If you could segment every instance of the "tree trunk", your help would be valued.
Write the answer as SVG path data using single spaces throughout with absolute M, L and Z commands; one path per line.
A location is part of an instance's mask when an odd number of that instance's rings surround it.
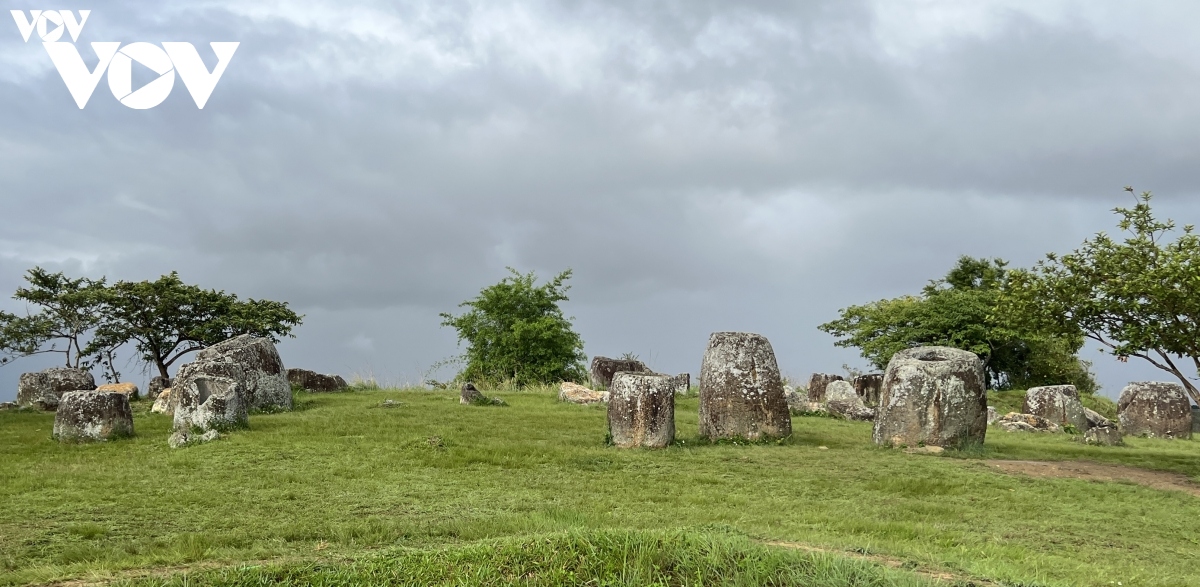
M 1181 373 L 1175 373 L 1182 383 L 1185 390 L 1195 404 L 1200 406 L 1200 392 L 1190 380 Z

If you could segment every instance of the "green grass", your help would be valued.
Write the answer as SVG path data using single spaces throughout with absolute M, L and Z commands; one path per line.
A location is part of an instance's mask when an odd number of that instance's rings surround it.
M 249 428 L 212 443 L 174 450 L 165 445 L 171 419 L 147 412 L 148 401 L 135 410 L 135 438 L 100 444 L 64 445 L 51 441 L 52 413 L 0 411 L 0 585 L 154 572 L 149 584 L 178 583 L 186 567 L 202 574 L 201 584 L 263 584 L 278 576 L 297 584 L 412 583 L 457 584 L 513 582 L 517 568 L 548 581 L 571 571 L 595 584 L 697 584 L 908 585 L 924 579 L 844 557 L 787 552 L 761 545 L 773 541 L 798 542 L 842 553 L 867 552 L 915 567 L 1010 585 L 1200 585 L 1200 497 L 1128 484 L 1012 476 L 993 471 L 982 459 L 1083 459 L 1178 472 L 1200 481 L 1200 442 L 1131 438 L 1127 447 L 1087 447 L 1063 435 L 1021 435 L 989 430 L 986 446 L 969 454 L 911 455 L 870 445 L 870 423 L 794 417 L 794 436 L 781 444 L 710 444 L 696 440 L 696 398 L 677 402 L 677 445 L 661 451 L 623 450 L 605 446 L 605 407 L 558 404 L 551 391 L 499 393 L 510 407 L 501 409 L 459 405 L 457 392 L 380 390 L 330 394 L 297 394 L 295 412 L 252 415 Z M 700 577 L 732 577 L 724 583 L 694 577 L 700 567 L 718 569 Z M 590 548 L 603 555 L 576 563 L 572 557 Z M 613 574 L 618 561 L 635 561 L 627 575 Z M 386 398 L 401 402 L 390 409 L 379 409 Z M 815 560 L 831 570 L 810 572 Z M 509 553 L 493 561 L 481 553 Z
M 464 546 L 438 549 L 402 549 L 352 562 L 332 563 L 302 563 L 245 567 L 133 580 L 121 584 L 140 587 L 203 585 L 218 587 L 277 585 L 283 586 L 438 585 L 512 585 L 535 586 L 586 585 L 609 586 L 733 586 L 790 585 L 810 587 L 878 586 L 899 587 L 928 587 L 932 582 L 908 573 L 891 570 L 871 563 L 834 556 L 769 548 L 742 537 L 696 532 L 594 531 L 557 533 L 545 536 L 491 540 Z

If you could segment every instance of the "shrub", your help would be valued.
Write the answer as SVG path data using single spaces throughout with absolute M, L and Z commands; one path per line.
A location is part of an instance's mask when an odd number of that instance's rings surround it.
M 471 309 L 457 316 L 442 312 L 442 325 L 456 328 L 460 344 L 464 341 L 468 344 L 463 357 L 466 367 L 458 376 L 458 380 L 495 382 L 509 380 L 519 386 L 567 381 L 582 381 L 586 375 L 582 339 L 573 329 L 569 318 L 563 315 L 559 302 L 567 301 L 565 281 L 572 275 L 568 269 L 546 283 L 535 287 L 535 273 L 522 274 L 509 267 L 512 275 L 493 285 L 482 289 L 477 297 L 459 305 Z

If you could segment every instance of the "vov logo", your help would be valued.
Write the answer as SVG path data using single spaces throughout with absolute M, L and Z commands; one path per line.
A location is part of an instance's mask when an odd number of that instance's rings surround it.
M 90 42 L 91 47 L 98 59 L 96 67 L 90 72 L 75 44 L 90 14 L 91 10 L 80 10 L 77 15 L 69 10 L 10 10 L 19 31 L 26 43 L 35 31 L 79 108 L 84 109 L 106 71 L 109 89 L 124 106 L 135 109 L 149 109 L 163 102 L 172 91 L 177 73 L 199 109 L 203 109 L 240 43 L 236 42 L 209 42 L 210 46 L 217 58 L 217 64 L 211 72 L 207 69 L 194 46 L 186 42 L 162 42 L 161 46 L 146 42 L 134 42 L 122 46 L 120 42 Z M 136 89 L 132 88 L 132 65 L 135 61 L 159 75 L 156 79 Z M 60 41 L 65 31 L 72 42 Z

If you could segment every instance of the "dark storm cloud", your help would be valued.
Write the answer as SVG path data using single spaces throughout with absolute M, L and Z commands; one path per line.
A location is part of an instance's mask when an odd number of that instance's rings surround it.
M 772 338 L 784 371 L 796 375 L 861 362 L 814 328 L 847 305 L 915 291 L 945 271 L 957 255 L 1002 256 L 1024 265 L 1113 225 L 1107 209 L 1126 201 L 1118 188 L 1128 183 L 1162 192 L 1163 207 L 1182 220 L 1195 219 L 1200 87 L 1188 39 L 1168 24 L 1185 15 L 1056 12 L 1046 6 L 836 2 L 694 2 L 362 3 L 206 2 L 167 6 L 128 2 L 96 6 L 80 41 L 193 41 L 206 56 L 208 40 L 242 43 L 206 108 L 198 111 L 179 82 L 165 104 L 146 112 L 125 109 L 100 84 L 86 110 L 76 109 L 40 45 L 22 43 L 14 25 L 0 39 L 0 175 L 6 188 L 0 226 L 0 290 L 11 291 L 32 264 L 117 279 L 145 279 L 178 269 L 186 281 L 290 302 L 309 317 L 284 353 L 309 366 L 415 382 L 433 361 L 455 353 L 453 333 L 439 328 L 437 315 L 505 275 L 505 265 L 549 275 L 569 266 L 576 270 L 570 306 L 592 354 L 640 352 L 666 371 L 696 370 L 708 331 L 756 329 Z

